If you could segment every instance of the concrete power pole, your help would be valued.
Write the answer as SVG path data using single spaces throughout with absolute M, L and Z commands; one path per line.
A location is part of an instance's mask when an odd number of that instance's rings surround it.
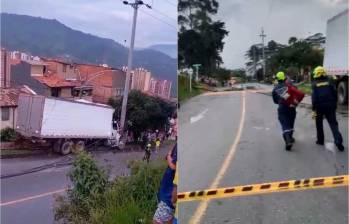
M 266 73 L 266 66 L 265 51 L 265 39 L 266 35 L 265 35 L 263 27 L 262 28 L 260 36 L 262 39 L 262 49 L 263 65 L 263 80 L 265 79 Z
M 124 91 L 122 104 L 120 120 L 120 126 L 122 133 L 124 132 L 126 116 L 127 105 L 128 95 L 129 91 L 132 66 L 133 53 L 135 36 L 136 26 L 137 17 L 138 9 L 141 5 L 144 5 L 151 9 L 151 6 L 147 4 L 140 0 L 135 0 L 135 2 L 133 3 L 129 3 L 128 1 L 124 1 L 122 2 L 126 5 L 130 5 L 134 10 L 132 28 L 131 38 L 128 56 L 128 62 L 126 74 L 126 78 Z
M 256 75 L 256 48 L 257 47 L 253 46 L 253 76 L 256 76 L 257 81 L 258 79 L 258 77 Z

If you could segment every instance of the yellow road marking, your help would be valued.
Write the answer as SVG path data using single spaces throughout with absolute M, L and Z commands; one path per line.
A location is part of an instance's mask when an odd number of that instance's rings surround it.
M 2 203 L 1 201 L 0 206 L 5 206 L 19 203 L 27 201 L 32 200 L 43 197 L 49 196 L 55 194 L 61 193 L 65 191 L 67 189 L 59 189 L 59 190 L 48 192 L 40 194 L 27 197 L 19 199 L 6 202 Z
M 246 92 L 251 93 L 271 93 L 271 89 L 251 89 L 247 90 L 241 90 L 229 91 L 213 92 L 206 92 L 201 94 L 204 96 L 213 96 L 217 95 L 217 96 L 233 94 L 233 93 L 237 94 L 236 93 Z
M 242 96 L 241 117 L 238 130 L 234 142 L 229 151 L 221 167 L 214 180 L 210 186 L 211 189 L 216 188 L 217 188 L 226 171 L 228 168 L 233 157 L 241 137 L 245 118 L 245 114 L 246 96 L 245 91 L 240 92 Z M 195 224 L 200 223 L 201 219 L 205 212 L 208 206 L 209 202 L 208 200 L 203 200 L 199 205 L 194 214 L 191 218 L 189 222 L 191 224 Z
M 231 197 L 244 196 L 272 193 L 294 191 L 300 191 L 305 190 L 325 188 L 340 187 L 349 187 L 349 175 L 343 175 L 341 176 L 319 177 L 315 178 L 295 180 L 291 180 L 274 182 L 257 184 L 246 185 L 242 186 L 236 186 L 213 189 L 209 189 L 200 191 L 178 193 L 178 202 L 185 202 L 197 200 L 203 200 L 223 198 Z

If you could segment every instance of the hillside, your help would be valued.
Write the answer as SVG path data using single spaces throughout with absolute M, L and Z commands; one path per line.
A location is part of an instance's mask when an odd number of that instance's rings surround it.
M 69 58 L 78 62 L 83 62 L 101 64 L 107 64 L 114 67 L 121 67 L 127 65 L 127 49 L 120 44 L 110 39 L 102 38 L 89 34 L 74 30 L 55 20 L 29 16 L 4 13 L 1 13 L 1 46 L 11 50 L 17 50 L 30 53 L 34 55 L 45 57 L 60 57 Z M 150 49 L 143 49 L 134 52 L 134 67 L 143 67 L 151 71 L 154 76 L 160 79 L 167 79 L 173 82 L 172 94 L 176 96 L 177 88 L 177 77 L 176 73 L 177 65 L 177 60 L 161 52 Z
M 151 49 L 162 52 L 162 53 L 166 54 L 171 57 L 173 58 L 177 58 L 178 53 L 177 52 L 177 45 L 175 44 L 156 44 L 158 45 L 153 45 L 147 48 Z

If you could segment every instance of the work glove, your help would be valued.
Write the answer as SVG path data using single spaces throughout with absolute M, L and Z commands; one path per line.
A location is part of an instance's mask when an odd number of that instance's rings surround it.
M 315 120 L 317 115 L 316 111 L 312 111 L 312 119 Z

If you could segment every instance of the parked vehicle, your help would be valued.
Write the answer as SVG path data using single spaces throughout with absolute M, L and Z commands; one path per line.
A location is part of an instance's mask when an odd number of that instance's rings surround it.
M 52 98 L 35 95 L 20 95 L 18 102 L 18 114 L 17 118 L 16 129 L 21 135 L 34 141 L 43 141 L 51 143 L 54 151 L 65 155 L 71 152 L 84 150 L 87 145 L 98 143 L 103 143 L 111 147 L 118 147 L 120 136 L 117 123 L 113 121 L 113 115 L 114 109 L 106 105 L 100 104 L 73 101 L 57 98 Z
M 349 56 L 348 58 L 349 51 L 348 22 L 349 20 L 348 15 L 349 10 L 347 9 L 327 21 L 326 42 L 325 46 L 324 59 L 324 66 L 326 69 L 328 74 L 337 77 L 337 86 L 338 102 L 341 104 L 346 104 L 348 101 L 348 85 L 349 63 Z

